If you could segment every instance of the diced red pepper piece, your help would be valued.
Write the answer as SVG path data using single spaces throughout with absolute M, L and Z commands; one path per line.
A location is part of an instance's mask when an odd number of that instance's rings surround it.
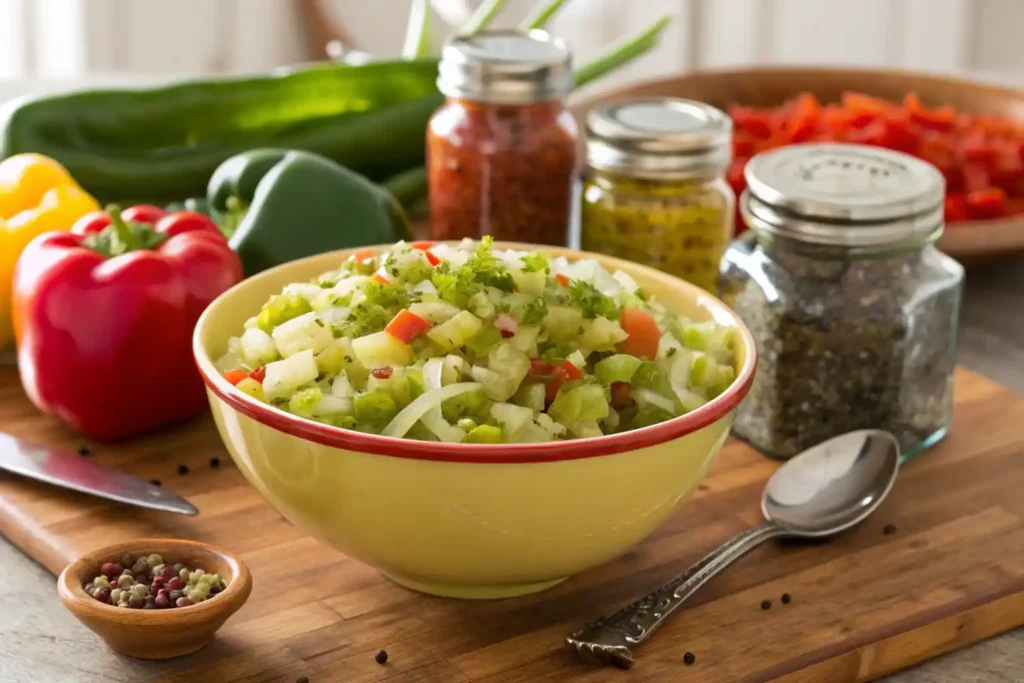
M 611 402 L 614 407 L 627 407 L 633 403 L 631 395 L 631 387 L 629 383 L 625 382 L 613 382 L 610 387 Z
M 393 337 L 404 343 L 408 343 L 428 331 L 431 327 L 430 322 L 406 309 L 402 309 L 388 324 L 385 328 L 386 332 Z
M 944 210 L 945 220 L 951 223 L 968 219 L 969 217 L 967 201 L 965 197 L 961 195 L 951 195 L 944 198 Z
M 249 376 L 256 381 L 262 383 L 265 377 L 266 373 L 266 368 L 263 366 L 261 366 L 256 368 L 251 372 Z
M 981 219 L 999 218 L 1006 214 L 1006 194 L 1001 188 L 989 188 L 983 190 L 979 190 L 968 193 L 966 200 L 971 217 Z
M 386 379 L 390 378 L 393 372 L 393 368 L 389 366 L 384 366 L 375 369 L 371 371 L 372 376 L 378 379 Z
M 961 171 L 963 179 L 963 189 L 965 193 L 968 193 L 985 190 L 991 186 L 988 173 L 984 165 L 973 163 L 962 164 Z
M 770 114 L 765 110 L 746 106 L 732 105 L 728 112 L 733 121 L 737 131 L 742 131 L 756 138 L 765 139 L 769 138 L 773 131 Z
M 374 250 L 370 249 L 365 249 L 357 251 L 353 255 L 353 257 L 356 262 L 362 262 L 368 259 L 373 258 L 374 254 Z
M 569 283 L 569 279 L 565 275 L 561 274 L 556 274 L 554 277 L 559 284 L 563 287 L 568 287 Z
M 435 246 L 436 246 L 436 242 L 426 241 L 419 241 L 409 244 L 413 248 L 423 251 L 425 256 L 430 264 L 433 266 L 437 266 L 442 260 L 429 250 Z
M 242 370 L 238 369 L 232 369 L 223 373 L 223 377 L 232 385 L 236 385 L 245 379 L 249 377 L 249 374 Z
M 390 282 L 383 274 L 379 273 L 375 273 L 372 279 L 378 283 L 384 285 L 390 284 Z
M 550 375 L 555 371 L 555 366 L 546 360 L 540 359 L 531 359 L 529 374 L 536 377 L 545 377 Z
M 622 352 L 640 358 L 648 360 L 652 359 L 657 355 L 661 334 L 656 321 L 650 313 L 635 308 L 625 307 L 621 311 L 620 326 L 630 336 L 618 345 Z
M 496 316 L 494 324 L 496 328 L 500 331 L 503 338 L 510 338 L 514 337 L 518 330 L 519 324 L 516 320 L 506 313 L 501 313 Z
M 584 375 L 582 371 L 578 367 L 568 360 L 564 360 L 561 365 L 560 368 L 564 373 L 568 380 L 573 381 L 583 379 Z

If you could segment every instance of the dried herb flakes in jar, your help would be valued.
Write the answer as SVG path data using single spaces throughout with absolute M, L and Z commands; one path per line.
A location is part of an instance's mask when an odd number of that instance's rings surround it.
M 719 262 L 733 234 L 735 197 L 724 176 L 731 159 L 731 120 L 721 111 L 703 103 L 681 99 L 636 99 L 600 106 L 588 114 L 587 160 L 588 169 L 581 197 L 581 245 L 584 250 L 608 254 L 661 269 L 711 291 L 716 290 Z
M 788 147 L 758 155 L 746 166 L 747 188 L 740 205 L 751 231 L 728 248 L 720 270 L 720 293 L 753 333 L 758 353 L 758 371 L 750 393 L 738 410 L 733 431 L 759 449 L 776 457 L 790 457 L 828 438 L 856 429 L 875 428 L 892 431 L 909 457 L 942 438 L 951 419 L 956 337 L 963 278 L 963 268 L 932 245 L 942 233 L 944 180 L 935 167 L 903 154 L 871 147 L 811 144 Z

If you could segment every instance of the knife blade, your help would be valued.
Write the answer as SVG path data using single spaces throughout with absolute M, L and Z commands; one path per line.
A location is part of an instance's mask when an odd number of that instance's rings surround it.
M 68 489 L 135 506 L 186 515 L 196 515 L 200 511 L 186 500 L 160 487 L 148 483 L 132 475 L 104 466 L 84 457 L 36 445 L 10 435 L 0 433 L 0 469 L 9 472 Z

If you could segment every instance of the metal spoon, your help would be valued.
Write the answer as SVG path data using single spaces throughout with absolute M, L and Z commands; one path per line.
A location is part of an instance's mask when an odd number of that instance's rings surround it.
M 742 532 L 729 540 L 662 587 L 615 613 L 591 623 L 566 638 L 566 646 L 586 662 L 601 665 L 611 664 L 629 669 L 635 663 L 632 648 L 646 641 L 668 617 L 702 586 L 739 557 L 768 539 L 784 537 L 795 538 L 821 538 L 839 533 L 857 524 L 873 512 L 891 490 L 900 466 L 900 447 L 892 434 L 879 430 L 862 430 L 848 433 L 826 441 L 787 461 L 768 481 L 762 496 L 762 512 L 768 524 Z

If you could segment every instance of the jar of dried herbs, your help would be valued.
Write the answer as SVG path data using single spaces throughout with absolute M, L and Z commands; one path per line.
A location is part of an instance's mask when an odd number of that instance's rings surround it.
M 731 119 L 721 111 L 703 103 L 680 99 L 634 99 L 596 107 L 587 117 L 587 172 L 582 194 L 580 246 L 585 250 L 608 254 L 661 269 L 714 292 L 717 286 L 719 262 L 733 234 L 735 195 L 723 176 L 731 159 Z
M 959 264 L 933 246 L 943 231 L 944 178 L 934 166 L 901 153 L 867 146 L 832 144 L 805 144 L 778 149 L 755 156 L 746 166 L 747 189 L 739 202 L 750 231 L 731 245 L 721 263 L 721 297 L 736 311 L 755 337 L 759 363 L 754 386 L 737 413 L 733 432 L 766 453 L 784 459 L 835 435 L 861 428 L 882 428 L 895 434 L 908 458 L 944 437 L 951 418 L 958 318 L 964 274 Z
M 427 130 L 427 166 L 429 186 L 431 237 L 439 241 L 492 235 L 495 239 L 565 246 L 568 238 L 572 192 L 577 158 L 577 126 L 563 102 L 573 83 L 570 52 L 564 43 L 540 30 L 524 31 L 493 31 L 455 38 L 445 46 L 439 66 L 438 89 L 448 97 L 446 103 L 433 115 Z

